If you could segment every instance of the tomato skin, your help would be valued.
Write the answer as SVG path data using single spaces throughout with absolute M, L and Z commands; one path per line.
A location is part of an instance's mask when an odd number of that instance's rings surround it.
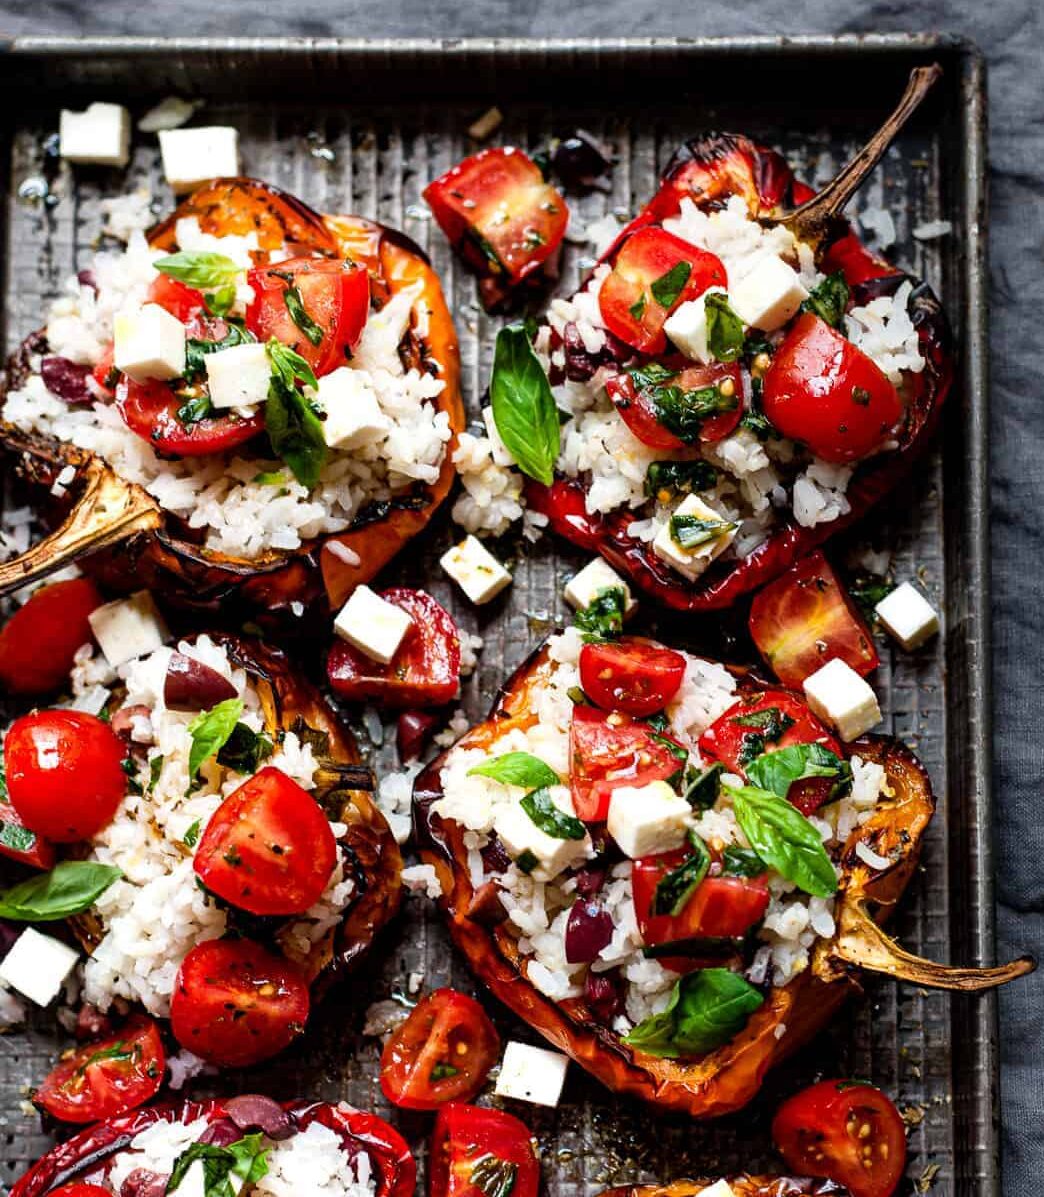
M 725 712 L 704 731 L 699 741 L 700 753 L 724 764 L 729 772 L 744 775 L 742 757 L 747 738 L 759 729 L 738 724 L 734 720 L 773 708 L 779 709 L 780 714 L 794 721 L 779 738 L 766 742 L 764 751 L 773 751 L 795 744 L 819 743 L 840 757 L 845 756 L 837 741 L 810 711 L 805 703 L 791 692 L 780 689 L 765 689 L 748 698 L 742 698 Z
M 540 1164 L 536 1145 L 528 1128 L 517 1118 L 501 1110 L 453 1103 L 442 1108 L 437 1117 L 431 1140 L 428 1197 L 484 1197 L 485 1190 L 471 1181 L 472 1168 L 482 1156 L 491 1156 L 517 1168 L 510 1197 L 537 1197 L 540 1183 Z
M 203 456 L 232 449 L 245 443 L 264 430 L 266 419 L 262 410 L 247 418 L 231 415 L 207 417 L 189 425 L 183 424 L 176 414 L 185 401 L 174 393 L 168 384 L 156 379 L 139 383 L 122 374 L 116 386 L 116 407 L 128 427 L 151 446 L 158 453 L 181 457 Z
M 382 591 L 380 597 L 406 611 L 414 621 L 393 660 L 387 665 L 376 662 L 344 641 L 338 640 L 331 647 L 327 662 L 328 679 L 334 692 L 352 701 L 376 699 L 395 709 L 438 706 L 452 700 L 457 693 L 460 677 L 460 640 L 456 625 L 449 613 L 426 591 L 400 587 Z
M 678 914 L 651 915 L 650 910 L 658 883 L 668 873 L 680 866 L 692 854 L 686 847 L 662 854 L 640 858 L 632 866 L 633 901 L 640 933 L 646 945 L 656 945 L 701 938 L 740 938 L 764 917 L 769 901 L 769 892 L 766 877 L 706 876 Z
M 796 1173 L 825 1177 L 847 1187 L 853 1197 L 888 1197 L 896 1191 L 905 1171 L 907 1149 L 904 1123 L 892 1100 L 874 1086 L 828 1079 L 798 1092 L 782 1104 L 773 1119 L 772 1138 L 790 1169 Z
M 581 650 L 579 661 L 581 684 L 584 691 L 598 706 L 608 711 L 618 710 L 637 717 L 645 717 L 663 709 L 677 693 L 685 674 L 686 660 L 681 653 L 631 637 L 619 640 L 585 644 Z
M 0 631 L 0 686 L 10 694 L 39 695 L 54 691 L 67 682 L 77 650 L 93 640 L 88 617 L 104 601 L 92 582 L 83 577 L 47 584 L 35 591 L 24 605 L 16 611 Z
M 646 388 L 637 387 L 631 373 L 622 373 L 607 380 L 606 390 L 624 421 L 635 437 L 650 447 L 675 451 L 689 449 L 690 445 L 677 436 L 660 422 L 654 395 Z M 743 415 L 743 386 L 742 373 L 738 365 L 717 364 L 706 366 L 684 366 L 666 385 L 676 386 L 685 391 L 698 390 L 712 385 L 720 387 L 726 380 L 730 380 L 735 398 L 733 409 L 711 417 L 703 422 L 699 434 L 700 443 L 712 443 L 722 439 L 736 429 Z
M 763 379 L 762 410 L 771 423 L 785 436 L 805 443 L 815 455 L 829 462 L 842 463 L 864 459 L 888 440 L 903 415 L 903 406 L 895 387 L 867 355 L 815 314 L 806 313 L 798 317 L 781 342 Z
M 84 712 L 57 710 L 33 712 L 14 721 L 3 744 L 9 798 L 23 824 L 55 843 L 69 843 L 91 838 L 111 821 L 126 792 L 127 778 L 122 766 L 126 748 L 105 722 Z
M 54 867 L 56 860 L 55 850 L 52 844 L 37 833 L 27 828 L 15 809 L 9 802 L 0 801 L 0 854 L 9 858 L 42 870 L 48 870 Z
M 762 656 L 784 686 L 798 689 L 804 680 L 832 658 L 839 658 L 864 677 L 878 667 L 879 657 L 869 629 L 823 554 L 817 551 L 797 563 L 779 578 L 758 592 L 751 605 L 749 627 L 752 638 Z
M 171 1003 L 171 1028 L 179 1044 L 213 1064 L 239 1068 L 258 1063 L 284 1050 L 304 1029 L 310 1010 L 309 987 L 299 971 L 289 962 L 251 940 L 211 940 L 194 947 L 183 960 L 177 976 Z
M 202 292 L 163 273 L 158 273 L 148 289 L 146 302 L 158 304 L 183 323 L 186 323 L 206 311 L 206 303 Z
M 138 1107 L 155 1096 L 163 1082 L 166 1060 L 158 1026 L 153 1020 L 140 1016 L 130 1020 L 122 1030 L 102 1040 L 87 1044 L 65 1055 L 43 1081 L 33 1097 L 34 1103 L 55 1117 L 68 1122 L 85 1123 L 113 1117 Z M 129 1055 L 126 1059 L 101 1054 L 118 1051 Z
M 479 1092 L 499 1054 L 500 1040 L 486 1013 L 476 1000 L 450 988 L 440 988 L 422 999 L 385 1045 L 381 1058 L 380 1083 L 385 1096 L 397 1107 L 431 1111 L 451 1101 L 468 1101 Z M 433 1070 L 447 1065 L 457 1070 L 455 1075 L 433 1078 Z
M 75 1182 L 53 1190 L 48 1197 L 112 1197 L 111 1191 L 98 1185 L 82 1182 Z
M 306 912 L 321 897 L 335 866 L 338 852 L 330 823 L 312 796 L 278 768 L 268 765 L 228 796 L 212 817 L 196 849 L 194 871 L 206 887 L 231 904 L 257 915 L 292 915 Z

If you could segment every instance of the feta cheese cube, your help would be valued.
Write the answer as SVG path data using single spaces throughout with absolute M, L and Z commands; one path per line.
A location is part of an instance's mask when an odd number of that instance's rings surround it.
M 904 582 L 878 603 L 875 608 L 878 618 L 887 631 L 908 651 L 918 648 L 939 631 L 939 619 L 935 610 L 922 593 L 909 582 Z
M 364 584 L 355 589 L 335 620 L 334 629 L 339 636 L 368 657 L 383 664 L 391 662 L 413 624 L 413 620 L 403 609 L 388 602 Z
M 607 822 L 607 829 L 622 851 L 632 859 L 666 852 L 681 846 L 684 842 L 692 811 L 687 801 L 675 793 L 667 782 L 661 780 L 637 787 L 620 787 L 612 791 Z
M 156 304 L 148 303 L 138 310 L 118 313 L 114 321 L 114 366 L 139 383 L 150 379 L 167 380 L 179 377 L 184 373 L 186 358 L 186 331 L 184 325 L 164 308 Z
M 158 131 L 165 179 L 176 193 L 187 192 L 209 179 L 239 175 L 238 134 L 235 128 L 221 126 L 171 129 Z
M 681 352 L 691 359 L 708 365 L 715 359 L 709 350 L 706 305 L 707 296 L 715 293 L 725 295 L 725 289 L 718 287 L 712 287 L 695 299 L 685 301 L 669 316 L 664 325 L 664 332 Z
M 585 833 L 582 839 L 563 839 L 549 834 L 536 824 L 519 801 L 499 806 L 494 817 L 494 828 L 508 855 L 516 861 L 526 853 L 537 861 L 528 872 L 536 881 L 550 881 L 566 869 L 587 859 L 590 853 L 591 843 L 589 835 Z M 547 789 L 552 801 L 563 813 L 576 817 L 568 786 L 552 786 Z
M 340 449 L 356 449 L 372 443 L 387 432 L 392 424 L 382 411 L 375 391 L 364 374 L 345 365 L 320 378 L 318 392 L 312 392 L 324 415 L 323 426 L 324 437 L 328 446 Z
M 474 535 L 468 535 L 464 541 L 448 550 L 440 559 L 440 564 L 450 578 L 458 584 L 470 601 L 478 605 L 484 604 L 492 599 L 511 583 L 512 577 L 508 571 L 485 547 Z
M 57 996 L 79 957 L 76 951 L 55 938 L 40 933 L 28 926 L 19 936 L 0 965 L 0 979 L 41 1007 L 49 1005 Z
M 658 557 L 691 581 L 697 579 L 715 559 L 729 547 L 736 535 L 736 528 L 724 516 L 695 495 L 690 495 L 673 511 L 672 516 L 692 516 L 698 519 L 722 524 L 726 528 L 721 535 L 688 549 L 681 546 L 672 536 L 670 519 L 663 527 L 653 541 L 653 551 Z
M 158 649 L 170 638 L 170 633 L 150 593 L 146 591 L 139 591 L 127 598 L 108 603 L 94 610 L 88 617 L 92 633 L 109 665 L 115 668 Z
M 492 406 L 487 406 L 482 409 L 481 414 L 488 438 L 491 443 L 491 452 L 493 461 L 497 466 L 507 467 L 515 465 L 515 461 L 512 455 L 504 443 L 497 428 L 493 415 Z
M 763 259 L 741 280 L 730 291 L 732 308 L 748 326 L 769 332 L 777 330 L 793 317 L 808 294 L 796 271 L 776 256 L 770 256 Z
M 496 1095 L 550 1107 L 558 1106 L 570 1059 L 562 1054 L 516 1041 L 508 1041 L 495 1088 Z
M 882 719 L 876 695 L 870 685 L 844 661 L 836 658 L 828 662 L 804 681 L 803 686 L 807 701 L 814 714 L 835 727 L 843 740 L 852 741 L 878 724 Z
M 609 589 L 623 589 L 625 597 L 625 614 L 629 615 L 636 609 L 637 604 L 626 581 L 619 575 L 600 557 L 596 557 L 571 578 L 564 588 L 564 596 L 573 608 L 579 610 L 586 609 L 598 595 Z
M 257 342 L 233 346 L 205 355 L 204 360 L 211 402 L 214 407 L 220 409 L 251 407 L 267 400 L 272 371 L 265 344 Z
M 119 167 L 125 167 L 129 160 L 130 123 L 127 109 L 117 104 L 96 102 L 90 105 L 82 112 L 62 110 L 60 114 L 59 141 L 59 153 L 62 158 L 75 163 Z

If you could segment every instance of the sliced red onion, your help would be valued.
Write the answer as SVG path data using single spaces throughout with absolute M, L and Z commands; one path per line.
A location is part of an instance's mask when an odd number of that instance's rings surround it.
M 633 351 L 624 343 L 607 330 L 603 330 L 604 342 L 603 347 L 594 353 L 588 352 L 576 323 L 570 323 L 565 326 L 563 337 L 563 350 L 565 359 L 564 374 L 570 381 L 589 381 L 599 368 L 606 365 L 622 363 L 633 356 Z
M 613 922 L 611 916 L 599 902 L 587 899 L 578 899 L 571 909 L 567 923 L 564 941 L 567 962 L 571 964 L 588 963 L 594 961 L 611 940 L 613 933 Z
M 607 972 L 595 973 L 589 971 L 585 979 L 584 998 L 587 1005 L 596 1018 L 604 1025 L 611 1027 L 613 1021 L 624 1011 L 624 999 L 623 988 L 618 970 L 612 970 Z
M 467 918 L 481 925 L 489 927 L 498 925 L 506 920 L 507 912 L 499 896 L 499 887 L 495 881 L 487 881 L 477 888 L 468 904 L 466 911 Z
M 76 363 L 66 358 L 58 356 L 50 356 L 42 359 L 40 368 L 41 376 L 45 385 L 50 392 L 67 402 L 74 404 L 91 402 L 94 398 L 87 386 L 87 379 L 91 372 L 90 366 Z
M 169 1177 L 144 1168 L 136 1168 L 125 1179 L 120 1189 L 120 1197 L 164 1197 Z
M 110 1018 L 92 1005 L 85 1003 L 78 1012 L 74 1032 L 77 1041 L 87 1041 L 106 1037 L 113 1031 L 112 1022 Z
M 89 269 L 82 269 L 77 274 L 77 280 L 80 285 L 88 287 L 97 293 L 98 289 L 98 285 L 96 277 L 93 270 Z
M 207 665 L 178 652 L 173 652 L 169 663 L 164 685 L 164 702 L 168 709 L 183 711 L 196 711 L 207 710 L 221 702 L 238 696 L 235 687 L 221 674 Z
M 401 763 L 407 763 L 418 759 L 431 732 L 441 722 L 443 717 L 433 712 L 409 710 L 400 714 L 397 725 L 397 749 Z
M 243 1138 L 244 1131 L 229 1118 L 219 1118 L 210 1123 L 201 1135 L 198 1141 L 203 1144 L 223 1147 L 239 1141 Z
M 260 1129 L 270 1138 L 277 1140 L 291 1137 L 295 1132 L 294 1124 L 289 1114 L 274 1100 L 264 1095 L 249 1094 L 232 1098 L 224 1103 L 226 1114 L 240 1130 Z
M 574 875 L 576 886 L 576 892 L 580 898 L 590 898 L 596 895 L 603 887 L 606 876 L 605 868 L 585 867 L 577 871 Z
M 484 866 L 486 871 L 492 873 L 505 873 L 511 864 L 511 859 L 500 840 L 494 835 L 480 851 Z
M 139 704 L 121 708 L 114 713 L 111 720 L 111 729 L 118 736 L 126 740 L 131 740 L 135 718 L 150 717 L 152 711 L 146 706 Z

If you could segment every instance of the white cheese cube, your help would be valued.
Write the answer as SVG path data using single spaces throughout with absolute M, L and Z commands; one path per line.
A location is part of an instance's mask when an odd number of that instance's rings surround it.
M 939 631 L 939 619 L 935 610 L 921 592 L 908 582 L 904 582 L 878 603 L 875 608 L 878 618 L 887 631 L 908 651 L 919 647 Z
M 668 520 L 653 541 L 653 551 L 658 557 L 691 581 L 697 579 L 715 559 L 729 547 L 736 535 L 736 529 L 730 526 L 720 535 L 690 549 L 683 548 L 672 536 L 670 520 Z M 695 495 L 690 495 L 672 512 L 673 516 L 693 516 L 698 519 L 730 525 L 724 516 Z
M 238 134 L 235 128 L 221 126 L 162 130 L 158 133 L 165 178 L 176 194 L 186 192 L 211 179 L 239 175 Z
M 58 995 L 79 957 L 77 952 L 57 939 L 40 933 L 31 927 L 26 927 L 0 964 L 0 979 L 41 1007 L 49 1005 Z
M 659 780 L 640 787 L 621 787 L 613 790 L 608 813 L 607 829 L 622 851 L 633 859 L 649 855 L 655 855 L 680 847 L 684 842 L 692 812 L 688 802 L 677 794 L 666 781 Z
M 361 372 L 345 365 L 320 378 L 318 392 L 312 392 L 324 415 L 323 426 L 324 437 L 328 446 L 339 449 L 356 449 L 372 443 L 387 432 L 392 424 L 382 411 L 375 391 Z
M 774 255 L 763 259 L 730 290 L 730 301 L 733 309 L 747 325 L 769 333 L 779 329 L 793 317 L 808 294 L 797 273 L 787 264 Z
M 223 409 L 251 407 L 267 400 L 272 371 L 265 345 L 258 342 L 232 346 L 206 355 L 204 359 L 211 402 L 215 408 Z
M 504 443 L 497 428 L 493 415 L 492 406 L 487 406 L 482 409 L 481 415 L 491 447 L 492 459 L 496 465 L 506 467 L 515 465 L 514 458 Z
M 184 373 L 186 360 L 186 330 L 181 321 L 157 304 L 148 303 L 136 311 L 122 312 L 116 315 L 114 322 L 114 366 L 139 383 L 151 379 L 168 380 L 180 377 Z
M 664 331 L 676 347 L 690 359 L 708 364 L 715 360 L 708 346 L 706 299 L 709 294 L 727 294 L 723 288 L 712 287 L 695 299 L 684 302 L 669 316 L 664 325 Z
M 512 577 L 505 567 L 495 558 L 475 536 L 469 534 L 464 541 L 448 550 L 440 559 L 440 564 L 450 578 L 458 584 L 470 601 L 478 605 L 484 604 L 492 599 L 511 583 Z
M 61 157 L 75 163 L 120 167 L 126 166 L 129 159 L 130 121 L 127 109 L 119 105 L 108 103 L 91 103 L 84 112 L 62 110 L 60 114 L 59 151 Z
M 109 665 L 115 668 L 158 649 L 169 639 L 170 633 L 149 591 L 140 591 L 127 598 L 105 604 L 91 613 L 88 618 L 93 635 Z
M 536 823 L 522 806 L 520 801 L 498 807 L 494 820 L 494 829 L 509 856 L 516 861 L 524 854 L 530 854 L 537 863 L 528 871 L 536 881 L 550 881 L 566 869 L 587 859 L 591 848 L 590 836 L 585 833 L 582 839 L 562 839 L 547 833 Z M 547 789 L 552 801 L 564 814 L 576 817 L 568 786 L 552 786 Z
M 508 1041 L 495 1088 L 496 1095 L 550 1107 L 558 1106 L 570 1058 L 562 1054 L 515 1041 Z
M 564 589 L 564 597 L 574 609 L 581 610 L 586 609 L 600 594 L 610 589 L 623 589 L 625 597 L 625 615 L 630 615 L 637 608 L 637 604 L 626 581 L 600 557 L 596 557 L 569 580 Z
M 803 687 L 807 701 L 814 714 L 833 726 L 844 741 L 852 741 L 871 729 L 881 721 L 881 714 L 876 695 L 868 683 L 845 662 L 835 657 L 803 681 Z
M 367 586 L 361 585 L 355 589 L 335 620 L 334 629 L 339 636 L 368 657 L 383 664 L 391 662 L 413 624 L 411 617 L 401 608 L 383 599 Z
M 735 1197 L 735 1190 L 723 1179 L 719 1179 L 718 1181 L 698 1191 L 698 1197 Z

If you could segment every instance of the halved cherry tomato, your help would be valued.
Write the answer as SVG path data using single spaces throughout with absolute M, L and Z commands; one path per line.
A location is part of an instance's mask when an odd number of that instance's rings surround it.
M 127 778 L 122 766 L 126 747 L 105 722 L 90 714 L 69 710 L 37 711 L 15 720 L 7 732 L 3 748 L 9 798 L 23 823 L 49 840 L 62 844 L 88 839 L 109 824 L 125 794 Z
M 57 1066 L 46 1077 L 33 1096 L 34 1103 L 55 1117 L 68 1122 L 85 1123 L 113 1117 L 140 1106 L 155 1096 L 162 1084 L 166 1065 L 165 1053 L 157 1026 L 153 1020 L 141 1016 L 131 1019 L 122 1030 L 102 1040 L 87 1044 L 64 1055 Z
M 612 791 L 622 786 L 639 786 L 673 777 L 684 767 L 685 750 L 670 737 L 623 713 L 607 713 L 587 704 L 578 704 L 574 706 L 570 732 L 570 782 L 576 816 L 587 822 L 601 822 L 607 818 Z
M 441 988 L 423 998 L 386 1044 L 381 1057 L 380 1085 L 389 1101 L 402 1108 L 431 1110 L 451 1101 L 468 1101 L 478 1093 L 498 1056 L 500 1047 L 499 1037 L 482 1007 L 472 998 L 449 988 Z
M 206 312 L 206 304 L 203 293 L 165 274 L 158 272 L 150 286 L 147 295 L 147 302 L 154 303 L 162 307 L 183 323 L 187 323 L 202 312 Z
M 0 632 L 0 686 L 12 694 L 39 695 L 53 691 L 67 682 L 77 650 L 93 640 L 88 615 L 104 602 L 94 584 L 84 577 L 47 584 L 36 590 L 28 600 L 8 621 Z
M 832 658 L 839 658 L 861 675 L 866 676 L 878 666 L 879 658 L 869 629 L 823 554 L 817 551 L 799 562 L 757 594 L 752 603 L 749 619 L 750 634 L 760 653 L 784 686 L 798 689 L 804 680 Z
M 320 258 L 301 257 L 250 270 L 247 280 L 256 294 L 246 313 L 247 328 L 262 342 L 275 338 L 301 355 L 312 367 L 318 377 L 347 364 L 359 339 L 369 313 L 370 301 L 369 277 L 367 271 L 352 262 Z
M 312 796 L 278 768 L 268 765 L 224 799 L 201 837 L 194 858 L 194 871 L 207 888 L 231 904 L 257 915 L 289 915 L 305 913 L 321 896 L 337 861 L 337 847 L 328 819 Z
M 377 662 L 345 642 L 336 640 L 329 652 L 327 666 L 329 682 L 335 692 L 351 700 L 377 699 L 394 708 L 438 706 L 452 700 L 458 690 L 460 675 L 460 643 L 457 628 L 450 614 L 427 592 L 408 588 L 393 588 L 381 593 L 382 598 L 407 612 L 413 622 L 393 660 L 387 665 Z
M 262 1061 L 285 1049 L 303 1031 L 309 1015 L 310 999 L 308 983 L 294 965 L 249 939 L 208 941 L 193 948 L 183 960 L 177 976 L 171 1003 L 171 1025 L 174 1036 L 183 1047 L 211 1063 L 241 1068 Z
M 514 147 L 492 147 L 469 157 L 428 185 L 423 194 L 444 234 L 469 264 L 481 274 L 503 276 L 515 284 L 538 270 L 563 240 L 568 220 L 568 208 L 562 195 L 546 181 L 539 167 L 521 150 Z
M 92 1183 L 80 1182 L 75 1182 L 53 1190 L 48 1197 L 112 1197 L 111 1190 Z
M 26 827 L 15 808 L 8 802 L 0 801 L 0 854 L 10 858 L 43 870 L 50 870 L 55 865 L 55 851 L 53 845 L 34 831 Z
M 208 417 L 186 424 L 177 414 L 187 401 L 185 397 L 177 394 L 169 384 L 156 379 L 139 383 L 122 374 L 116 386 L 116 407 L 129 428 L 152 446 L 157 453 L 183 457 L 202 456 L 235 448 L 262 432 L 265 426 L 265 412 L 259 411 L 247 418 L 232 413 Z
M 649 642 L 631 638 L 624 638 L 615 642 L 608 641 L 585 644 L 580 651 L 579 668 L 582 688 L 589 698 L 606 711 L 618 710 L 637 717 L 648 716 L 664 709 L 680 688 L 685 673 L 686 661 L 682 654 Z
M 103 354 L 91 372 L 92 377 L 99 387 L 111 395 L 119 375 L 114 366 L 114 348 L 110 347 Z
M 777 1112 L 772 1125 L 772 1138 L 790 1169 L 797 1174 L 824 1177 L 845 1186 L 854 1197 L 891 1197 L 904 1174 L 907 1150 L 904 1122 L 892 1100 L 874 1086 L 830 1079 L 808 1087 L 785 1101 Z
M 540 1166 L 537 1146 L 528 1128 L 517 1118 L 500 1110 L 454 1103 L 442 1108 L 438 1114 L 432 1136 L 429 1164 L 429 1197 L 489 1197 L 490 1192 L 510 1193 L 511 1197 L 537 1197 L 540 1181 Z
M 674 376 L 654 386 L 636 384 L 634 372 L 625 372 L 608 379 L 606 390 L 629 429 L 643 443 L 657 449 L 681 450 L 696 442 L 712 443 L 730 434 L 740 422 L 743 412 L 743 385 L 741 369 L 736 365 L 716 364 L 707 366 L 679 366 Z M 721 412 L 700 421 L 694 420 L 699 434 L 686 440 L 676 435 L 662 421 L 657 397 L 661 390 L 668 388 L 684 402 L 685 397 L 704 390 L 709 387 L 717 388 Z M 674 366 L 665 362 L 668 369 Z
M 662 328 L 669 314 L 681 303 L 699 296 L 712 286 L 727 287 L 727 271 L 719 258 L 658 227 L 645 227 L 637 230 L 624 241 L 617 253 L 612 270 L 599 291 L 599 307 L 607 329 L 639 352 L 655 355 L 664 351 L 667 340 Z
M 860 349 L 815 314 L 806 313 L 798 317 L 776 351 L 763 381 L 762 412 L 784 436 L 805 443 L 814 454 L 827 461 L 841 463 L 862 459 L 881 447 L 893 434 L 903 414 L 903 406 L 896 389 L 877 365 Z

